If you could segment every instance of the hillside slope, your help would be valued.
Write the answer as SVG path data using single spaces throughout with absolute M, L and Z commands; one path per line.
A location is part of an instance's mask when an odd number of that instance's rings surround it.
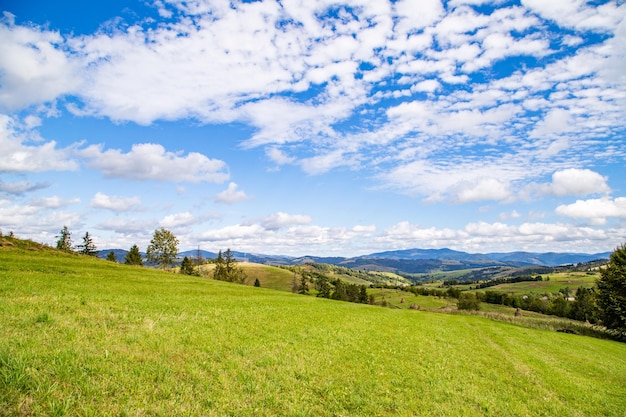
M 622 416 L 626 405 L 626 344 L 509 325 L 477 317 L 388 309 L 328 300 L 115 264 L 97 259 L 39 249 L 3 245 L 0 254 L 0 415 L 103 415 L 274 416 L 289 415 L 342 416 L 451 415 L 478 416 L 570 416 L 591 415 Z

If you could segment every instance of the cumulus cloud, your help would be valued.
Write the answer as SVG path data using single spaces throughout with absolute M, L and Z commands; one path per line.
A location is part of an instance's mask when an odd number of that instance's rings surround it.
M 291 214 L 286 213 L 282 212 L 278 212 L 264 218 L 261 222 L 261 225 L 268 230 L 277 230 L 288 226 L 297 225 L 304 225 L 312 223 L 311 217 L 307 215 Z
M 38 206 L 44 208 L 52 208 L 56 209 L 67 206 L 79 203 L 81 198 L 72 198 L 68 199 L 62 198 L 58 196 L 52 196 L 50 197 L 45 197 L 33 200 L 31 205 Z
M 491 223 L 482 221 L 469 223 L 461 229 L 425 227 L 404 221 L 387 228 L 376 240 L 383 243 L 398 247 L 438 248 L 447 247 L 470 252 L 486 252 L 490 251 L 503 252 L 512 250 L 543 251 L 572 251 L 573 247 L 579 252 L 606 251 L 605 242 L 611 239 L 620 239 L 619 235 L 625 229 L 603 230 L 563 223 L 553 223 L 525 222 L 519 225 L 511 225 L 500 222 Z
M 611 190 L 607 183 L 607 178 L 594 171 L 587 169 L 569 168 L 554 172 L 552 175 L 552 181 L 548 183 L 529 183 L 521 192 L 522 198 L 538 198 L 549 195 L 558 197 L 569 196 L 583 196 L 591 194 L 609 194 Z
M 97 192 L 90 202 L 90 206 L 96 208 L 102 208 L 117 212 L 122 212 L 131 210 L 135 210 L 140 206 L 141 202 L 140 197 L 130 197 L 110 196 L 100 192 Z
M 218 203 L 228 204 L 232 204 L 248 200 L 251 198 L 243 191 L 238 190 L 238 186 L 235 182 L 230 182 L 227 189 L 221 192 L 216 195 L 215 200 Z
M 0 158 L 0 172 L 35 172 L 76 170 L 79 166 L 72 158 L 73 147 L 68 148 L 58 149 L 55 141 L 51 141 L 41 144 L 27 144 L 32 140 L 29 136 L 29 132 L 20 129 L 17 121 L 13 118 L 6 115 L 0 114 L 0 149 L 2 149 L 2 158 Z
M 203 181 L 220 183 L 228 179 L 229 175 L 226 163 L 220 160 L 209 158 L 202 154 L 195 152 L 191 152 L 184 156 L 179 153 L 169 152 L 160 144 L 143 143 L 133 145 L 130 151 L 125 153 L 118 149 L 103 150 L 101 145 L 92 145 L 80 151 L 80 155 L 86 160 L 87 166 L 101 171 L 106 177 L 115 178 L 123 178 L 133 180 L 150 180 L 176 182 L 190 182 L 194 183 Z
M 578 219 L 584 219 L 589 220 L 592 224 L 599 225 L 605 224 L 608 218 L 617 218 L 626 219 L 626 197 L 620 197 L 613 199 L 607 198 L 583 200 L 578 200 L 574 203 L 570 204 L 560 205 L 556 208 L 556 213 L 562 216 Z
M 159 223 L 160 226 L 166 228 L 174 228 L 178 227 L 189 226 L 195 223 L 196 219 L 194 215 L 190 212 L 183 212 L 165 216 Z
M 489 200 L 504 200 L 510 196 L 508 185 L 494 178 L 480 178 L 474 183 L 463 182 L 460 186 L 461 190 L 458 191 L 457 197 L 458 201 L 462 203 Z
M 606 182 L 606 178 L 596 172 L 586 169 L 576 169 L 572 168 L 554 172 L 552 179 L 551 190 L 552 194 L 559 196 L 572 195 L 576 196 L 599 193 L 607 193 L 611 191 Z
M 76 91 L 82 79 L 78 76 L 79 66 L 61 46 L 65 41 L 58 32 L 49 31 L 38 27 L 18 26 L 14 25 L 14 16 L 4 11 L 4 15 L 0 20 L 0 109 L 12 111 L 32 105 L 54 100 L 58 97 Z

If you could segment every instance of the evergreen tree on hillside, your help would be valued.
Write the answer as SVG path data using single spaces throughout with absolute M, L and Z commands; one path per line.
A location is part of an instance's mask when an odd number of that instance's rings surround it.
M 307 279 L 306 274 L 302 274 L 298 288 L 298 293 L 304 295 L 309 293 L 309 291 Z
M 317 278 L 316 284 L 316 288 L 318 292 L 316 297 L 326 298 L 330 298 L 331 296 L 331 286 L 328 278 L 324 275 L 320 274 Z
M 71 251 L 72 249 L 72 245 L 71 234 L 67 226 L 63 226 L 63 228 L 60 232 L 60 236 L 57 236 L 58 239 L 56 244 L 56 248 L 60 250 L 67 251 Z
M 130 249 L 128 253 L 126 254 L 125 259 L 125 264 L 130 265 L 135 265 L 142 266 L 143 264 L 142 258 L 139 249 L 135 243 Z
M 609 262 L 605 267 L 600 270 L 601 277 L 597 280 L 597 302 L 600 309 L 600 315 L 603 323 L 607 328 L 616 332 L 626 339 L 626 245 L 620 245 L 610 256 Z
M 178 247 L 179 241 L 172 232 L 164 228 L 155 230 L 153 237 L 147 249 L 146 253 L 148 261 L 156 262 L 160 267 L 165 268 L 172 265 L 178 254 Z
M 108 254 L 106 259 L 109 261 L 116 262 L 117 262 L 116 256 L 114 251 L 110 251 Z
M 218 256 L 215 262 L 215 267 L 213 275 L 213 279 L 244 284 L 248 278 L 242 268 L 238 266 L 237 262 L 234 255 L 230 249 L 228 249 L 222 254 L 221 249 L 218 253 Z
M 260 282 L 258 278 L 256 278 L 254 284 L 255 287 L 259 287 L 261 286 Z
M 92 238 L 87 231 L 85 235 L 82 239 L 83 239 L 83 243 L 77 246 L 78 252 L 84 255 L 92 256 L 96 256 L 97 254 L 97 249 L 94 243 Z
M 342 281 L 338 279 L 334 282 L 335 288 L 331 298 L 337 300 L 344 301 L 348 301 L 348 297 L 345 285 Z
M 192 275 L 194 275 L 194 270 L 193 265 L 190 259 L 186 256 L 185 256 L 181 264 L 180 271 L 181 274 Z

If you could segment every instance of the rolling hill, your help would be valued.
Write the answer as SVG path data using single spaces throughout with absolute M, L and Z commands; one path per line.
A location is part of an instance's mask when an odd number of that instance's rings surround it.
M 2 239 L 0 245 L 0 413 L 4 416 L 43 415 L 88 415 L 287 416 L 300 415 L 333 416 L 462 415 L 466 416 L 587 415 L 622 416 L 626 405 L 626 344 L 605 340 L 521 327 L 480 317 L 391 309 L 315 298 L 114 263 L 75 254 L 62 253 L 39 244 Z

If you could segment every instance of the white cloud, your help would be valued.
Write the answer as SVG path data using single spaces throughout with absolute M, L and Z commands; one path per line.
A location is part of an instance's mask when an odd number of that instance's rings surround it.
M 578 196 L 600 193 L 608 193 L 611 191 L 606 182 L 606 178 L 595 172 L 588 169 L 578 169 L 572 168 L 555 172 L 552 178 L 551 191 L 553 195 L 560 196 L 565 196 L 569 195 Z
M 210 159 L 201 153 L 191 152 L 184 156 L 179 153 L 168 152 L 161 144 L 143 143 L 145 144 L 135 144 L 127 154 L 117 149 L 102 150 L 102 145 L 92 145 L 80 151 L 80 155 L 85 158 L 89 167 L 100 170 L 106 177 L 115 178 L 123 178 L 133 180 L 150 180 L 176 182 L 190 182 L 194 183 L 204 181 L 220 183 L 229 178 L 227 165 L 222 160 Z
M 375 232 L 377 228 L 376 229 L 376 225 L 372 224 L 373 225 L 357 225 L 352 228 L 352 231 L 356 233 L 363 234 L 370 234 Z
M 41 242 L 52 243 L 54 238 L 54 234 L 58 232 L 64 224 L 72 230 L 83 224 L 79 213 L 43 207 L 38 204 L 21 204 L 9 205 L 8 202 L 0 200 L 0 228 L 4 231 L 10 230 L 15 232 L 16 236 L 24 236 Z
M 559 205 L 556 209 L 556 213 L 559 215 L 577 219 L 586 219 L 595 225 L 602 225 L 606 223 L 607 218 L 617 218 L 626 219 L 626 197 L 620 197 L 613 199 L 607 198 L 583 200 L 578 200 L 573 204 Z
M 90 206 L 96 208 L 102 208 L 117 212 L 122 212 L 132 210 L 136 210 L 141 203 L 141 199 L 138 197 L 130 197 L 110 196 L 100 192 L 97 192 L 90 202 Z
M 286 227 L 294 225 L 306 225 L 311 223 L 312 221 L 311 217 L 307 215 L 291 214 L 286 213 L 282 212 L 278 212 L 264 218 L 261 222 L 261 225 L 268 230 L 277 230 Z
M 571 27 L 579 29 L 592 29 L 602 31 L 606 31 L 613 27 L 620 22 L 620 18 L 623 14 L 624 5 L 618 5 L 613 2 L 607 2 L 602 5 L 597 5 L 581 0 L 552 0 L 548 2 L 540 0 L 522 0 L 522 4 L 545 18 L 556 21 L 560 25 L 566 27 Z
M 537 251 L 560 251 L 599 252 L 609 250 L 605 245 L 607 241 L 620 242 L 620 236 L 626 229 L 603 230 L 563 223 L 534 223 L 526 222 L 516 226 L 499 222 L 493 223 L 480 221 L 468 223 L 463 229 L 424 227 L 406 222 L 401 222 L 385 230 L 383 234 L 375 239 L 378 243 L 391 247 L 418 248 L 441 248 L 445 247 L 472 252 L 505 252 L 514 250 Z
M 55 209 L 71 205 L 76 204 L 80 202 L 80 198 L 65 199 L 58 196 L 53 196 L 49 197 L 45 197 L 33 200 L 32 205 L 41 207 L 46 208 L 53 208 Z
M 284 165 L 293 163 L 295 160 L 295 158 L 289 156 L 281 150 L 275 147 L 270 147 L 265 150 L 266 154 L 270 159 L 270 160 L 279 165 Z
M 218 203 L 228 204 L 232 204 L 248 200 L 251 198 L 243 191 L 237 190 L 238 186 L 235 182 L 230 182 L 227 189 L 221 192 L 216 195 L 215 200 Z
M 21 195 L 33 191 L 49 187 L 51 185 L 47 183 L 36 183 L 34 184 L 28 181 L 10 182 L 5 182 L 0 179 L 0 192 L 16 195 Z
M 31 145 L 23 144 L 30 140 L 28 131 L 24 132 L 19 129 L 18 125 L 14 119 L 6 115 L 0 114 L 0 149 L 2 149 L 2 156 L 0 159 L 0 172 L 33 172 L 75 170 L 78 168 L 78 164 L 71 158 L 73 148 L 58 149 L 56 142 L 50 141 L 40 145 Z
M 183 212 L 165 216 L 159 223 L 160 226 L 166 228 L 174 228 L 188 226 L 194 224 L 197 220 L 191 212 Z
M 157 222 L 149 220 L 134 218 L 127 218 L 113 217 L 101 222 L 97 224 L 97 228 L 101 230 L 105 230 L 126 235 L 131 234 L 138 234 L 147 236 L 147 234 L 157 227 Z M 147 238 L 148 242 L 149 238 Z
M 0 109 L 11 110 L 17 110 L 31 105 L 54 100 L 58 97 L 76 91 L 80 81 L 78 74 L 78 66 L 59 46 L 65 41 L 58 32 L 47 31 L 38 27 L 14 26 L 14 17 L 5 11 L 4 17 L 0 19 Z
M 502 200 L 507 199 L 510 195 L 508 184 L 493 178 L 479 178 L 475 183 L 463 182 L 458 185 L 459 190 L 457 196 L 458 201 L 462 203 L 489 200 Z

